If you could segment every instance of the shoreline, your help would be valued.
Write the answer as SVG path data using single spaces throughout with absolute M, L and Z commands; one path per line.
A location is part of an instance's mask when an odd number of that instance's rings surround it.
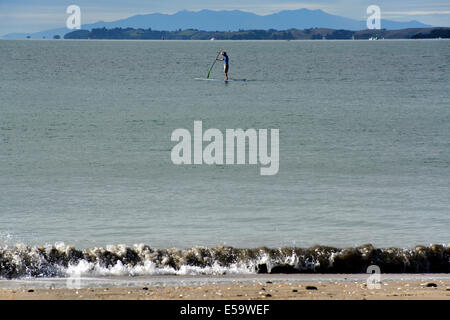
M 174 300 L 311 300 L 403 300 L 416 299 L 439 300 L 450 300 L 450 274 L 381 274 L 380 289 L 368 289 L 367 284 L 367 274 L 361 274 L 325 274 L 321 275 L 313 274 L 303 274 L 301 275 L 241 275 L 219 276 L 162 276 L 113 279 L 109 278 L 82 278 L 77 287 L 71 289 L 67 288 L 69 281 L 73 285 L 73 278 L 0 280 L 0 300 Z

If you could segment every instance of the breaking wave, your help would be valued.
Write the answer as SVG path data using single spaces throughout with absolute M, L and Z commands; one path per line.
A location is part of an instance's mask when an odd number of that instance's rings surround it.
M 142 244 L 132 246 L 116 245 L 79 250 L 72 246 L 60 243 L 46 246 L 30 246 L 19 244 L 12 246 L 0 246 L 0 277 L 9 279 L 27 277 L 67 277 L 75 274 L 83 276 L 127 276 L 170 274 L 177 275 L 267 273 L 365 273 L 369 265 L 378 265 L 383 273 L 448 273 L 450 269 L 450 247 L 446 245 L 417 246 L 413 248 L 375 248 L 370 244 L 352 248 L 338 248 L 323 246 L 316 246 L 308 248 L 286 247 L 275 249 L 264 247 L 250 249 L 219 246 L 213 248 L 195 247 L 184 249 L 158 249 Z

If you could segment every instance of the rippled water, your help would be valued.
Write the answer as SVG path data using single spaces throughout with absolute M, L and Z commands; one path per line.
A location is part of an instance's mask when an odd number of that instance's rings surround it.
M 294 41 L 286 42 L 256 41 L 0 41 L 0 243 L 46 244 L 61 241 L 81 247 L 143 243 L 159 248 L 225 244 L 241 247 L 323 244 L 337 246 L 352 246 L 368 242 L 378 246 L 410 247 L 416 244 L 448 243 L 450 226 L 449 212 L 450 142 L 450 41 Z M 172 131 L 178 128 L 193 130 L 193 120 L 202 120 L 205 128 L 280 128 L 280 172 L 274 176 L 259 176 L 259 166 L 174 166 L 170 158 Z M 227 83 L 192 80 L 205 75 L 218 50 L 222 48 L 228 52 L 231 62 L 230 77 L 249 81 Z M 216 64 L 212 77 L 222 79 L 222 65 Z

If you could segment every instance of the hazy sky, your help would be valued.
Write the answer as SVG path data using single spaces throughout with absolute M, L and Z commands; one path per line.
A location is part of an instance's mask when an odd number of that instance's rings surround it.
M 100 20 L 110 21 L 128 17 L 132 15 L 160 12 L 165 13 L 172 13 L 182 10 L 198 11 L 202 9 L 221 10 L 232 10 L 236 9 L 261 14 L 268 14 L 283 10 L 288 10 L 304 8 L 313 9 L 321 9 L 329 13 L 364 21 L 366 17 L 366 9 L 370 4 L 381 6 L 382 18 L 400 21 L 417 20 L 435 26 L 445 26 L 450 27 L 450 0 L 444 0 L 346 0 L 319 0 L 315 1 L 279 0 L 229 0 L 225 1 L 211 0 L 0 0 L 0 35 L 15 32 L 23 32 L 30 33 L 64 26 L 67 18 L 66 9 L 68 5 L 74 4 L 81 7 L 82 15 L 82 23 L 92 23 Z

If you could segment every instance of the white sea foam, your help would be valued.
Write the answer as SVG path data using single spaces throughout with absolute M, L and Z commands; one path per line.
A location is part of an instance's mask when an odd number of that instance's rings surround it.
M 327 247 L 297 248 L 293 247 L 274 249 L 266 248 L 244 249 L 222 246 L 210 248 L 202 247 L 195 247 L 184 249 L 155 249 L 143 244 L 138 244 L 131 247 L 124 245 L 111 245 L 83 250 L 78 250 L 74 247 L 63 243 L 34 247 L 21 244 L 10 246 L 0 246 L 0 277 L 8 278 L 29 277 L 69 277 L 118 276 L 175 275 L 219 275 L 230 274 L 315 272 L 320 273 L 364 273 L 368 265 L 376 264 L 387 272 L 449 272 L 450 260 L 450 247 L 441 245 L 421 246 L 407 249 L 395 248 L 377 249 L 370 245 L 343 249 Z

